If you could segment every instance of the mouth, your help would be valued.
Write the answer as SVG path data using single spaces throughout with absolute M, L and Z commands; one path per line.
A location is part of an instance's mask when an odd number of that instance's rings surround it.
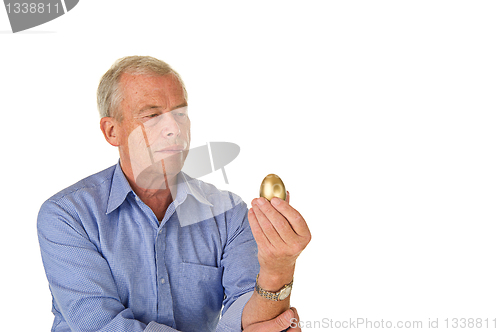
M 184 146 L 180 145 L 173 145 L 171 146 L 170 146 L 160 150 L 157 150 L 156 153 L 174 154 L 177 153 L 184 152 L 185 150 Z

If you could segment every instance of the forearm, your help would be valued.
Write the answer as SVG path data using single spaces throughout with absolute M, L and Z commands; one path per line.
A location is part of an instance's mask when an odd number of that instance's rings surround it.
M 275 301 L 267 299 L 260 295 L 255 290 L 243 310 L 241 320 L 243 329 L 252 324 L 265 321 L 271 320 L 290 308 L 290 296 L 281 301 Z M 293 278 L 294 266 L 288 271 L 284 271 L 278 275 L 267 273 L 261 269 L 258 282 L 261 288 L 271 292 L 277 292 L 285 285 L 290 283 Z
M 289 194 L 285 201 L 275 197 L 270 202 L 263 197 L 252 200 L 252 207 L 248 212 L 248 218 L 258 249 L 258 258 L 260 266 L 259 279 L 258 283 L 261 288 L 269 292 L 277 292 L 292 281 L 296 259 L 309 242 L 311 237 L 307 224 L 299 212 L 289 205 Z M 290 307 L 290 296 L 281 301 L 274 301 L 266 299 L 255 292 L 245 307 L 242 314 L 242 327 L 244 328 L 251 324 L 267 321 L 276 317 Z

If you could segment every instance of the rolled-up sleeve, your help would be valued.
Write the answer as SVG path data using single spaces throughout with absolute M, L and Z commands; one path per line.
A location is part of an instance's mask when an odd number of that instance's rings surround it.
M 241 295 L 236 301 L 233 302 L 233 303 L 228 309 L 222 317 L 217 326 L 216 332 L 228 332 L 241 331 L 241 318 L 244 307 L 252 295 L 253 291 Z

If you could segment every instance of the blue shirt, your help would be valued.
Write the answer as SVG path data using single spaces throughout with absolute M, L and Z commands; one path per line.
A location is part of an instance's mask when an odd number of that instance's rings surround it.
M 241 313 L 253 290 L 258 269 L 257 247 L 248 222 L 246 204 L 235 195 L 179 172 L 176 199 L 170 204 L 160 225 L 152 210 L 133 192 L 119 164 L 84 179 L 53 196 L 42 205 L 38 218 L 38 234 L 43 262 L 53 300 L 52 312 L 55 316 L 52 331 L 197 331 L 241 331 Z

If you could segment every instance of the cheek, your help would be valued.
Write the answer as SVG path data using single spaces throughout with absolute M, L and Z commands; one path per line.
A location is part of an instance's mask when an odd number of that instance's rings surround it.
M 189 144 L 190 140 L 190 136 L 191 138 L 190 133 L 190 120 L 188 120 L 186 124 L 185 130 L 186 134 L 187 141 Z
M 130 151 L 132 156 L 132 152 L 137 153 L 135 154 L 140 153 L 143 151 L 147 151 L 147 147 L 148 139 L 147 137 L 144 137 L 144 132 L 141 127 L 138 127 L 131 132 L 130 133 L 127 138 L 127 143 L 129 150 Z
M 128 146 L 128 141 L 130 133 L 130 130 L 127 129 L 129 128 L 121 127 L 117 130 L 117 140 L 119 145 L 122 146 Z
M 145 141 L 145 142 L 148 147 L 154 144 L 158 139 L 161 135 L 161 129 L 157 128 L 145 128 L 143 131 L 141 128 L 141 132 L 142 136 Z

